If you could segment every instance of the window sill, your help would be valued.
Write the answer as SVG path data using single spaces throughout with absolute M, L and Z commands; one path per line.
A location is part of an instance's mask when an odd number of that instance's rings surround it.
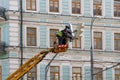
M 119 17 L 116 16 L 115 18 L 115 16 L 112 18 L 116 19 L 120 19 L 120 15 Z
M 114 50 L 114 52 L 120 52 L 120 50 Z
M 56 14 L 60 15 L 62 13 L 58 12 L 48 12 L 48 14 Z
M 25 10 L 25 12 L 39 12 L 36 10 Z

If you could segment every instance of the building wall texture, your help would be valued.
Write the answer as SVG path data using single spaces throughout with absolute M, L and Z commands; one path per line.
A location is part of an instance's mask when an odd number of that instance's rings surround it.
M 60 76 L 61 76 L 60 80 L 72 80 L 72 66 L 77 66 L 82 67 L 82 80 L 90 80 L 90 48 L 91 44 L 90 39 L 91 39 L 90 30 L 91 20 L 93 17 L 92 11 L 93 9 L 93 1 L 91 0 L 81 0 L 82 8 L 82 13 L 79 15 L 73 15 L 71 12 L 71 0 L 59 0 L 60 2 L 59 13 L 53 13 L 49 12 L 49 8 L 48 3 L 49 5 L 49 0 L 37 0 L 37 11 L 33 12 L 29 11 L 26 10 L 26 2 L 27 1 L 23 0 L 23 40 L 23 58 L 24 63 L 26 61 L 44 49 L 46 49 L 50 47 L 50 43 L 49 39 L 50 39 L 49 29 L 60 29 L 60 30 L 64 28 L 64 24 L 70 22 L 73 26 L 73 28 L 76 28 L 77 24 L 82 23 L 84 23 L 84 30 L 83 34 L 82 41 L 81 49 L 75 48 L 66 52 L 58 54 L 54 61 L 50 65 L 56 66 L 60 66 Z M 0 27 L 2 30 L 2 39 L 6 44 L 6 52 L 4 53 L 0 53 L 0 66 L 2 66 L 2 80 L 4 80 L 13 72 L 18 68 L 20 67 L 20 56 L 21 54 L 19 46 L 20 46 L 20 23 L 19 18 L 20 20 L 19 5 L 19 0 L 0 0 L 0 6 L 5 7 L 7 10 L 7 15 L 9 15 L 9 19 L 6 21 L 2 23 L 0 23 Z M 119 56 L 120 57 L 119 51 L 115 51 L 114 48 L 114 33 L 119 32 L 120 30 L 120 18 L 115 18 L 113 14 L 114 5 L 114 1 L 112 0 L 103 0 L 102 4 L 103 16 L 97 17 L 94 23 L 93 30 L 94 31 L 100 31 L 103 33 L 102 38 L 103 39 L 102 50 L 94 50 L 94 67 L 98 67 L 104 69 L 106 69 L 106 67 L 110 67 L 120 62 Z M 26 27 L 33 27 L 37 28 L 37 46 L 33 47 L 30 47 L 26 45 Z M 55 54 L 53 53 L 49 53 L 37 66 L 37 74 L 38 72 L 37 80 L 45 80 L 45 68 L 46 66 Z M 114 80 L 114 68 L 109 69 L 103 72 L 103 80 Z M 25 74 L 24 79 L 26 80 L 26 76 Z M 48 76 L 51 76 L 50 75 L 48 72 Z M 50 80 L 50 78 L 48 77 L 48 80 Z

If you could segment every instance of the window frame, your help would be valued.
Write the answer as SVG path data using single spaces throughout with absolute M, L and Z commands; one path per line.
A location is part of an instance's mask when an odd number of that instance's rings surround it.
M 119 70 L 120 72 L 120 68 L 115 68 L 114 71 L 115 72 L 114 77 L 115 75 L 115 80 L 117 80 L 116 77 L 117 76 L 119 76 L 120 78 L 120 74 L 116 74 L 116 70 Z
M 0 43 L 2 40 L 2 30 L 0 26 Z
M 103 32 L 97 31 L 93 31 L 93 38 L 94 46 L 93 44 L 94 48 L 94 49 L 98 50 L 102 50 L 103 48 Z M 95 40 L 94 42 L 95 39 L 99 40 L 100 38 L 97 37 L 96 39 L 94 35 L 96 33 L 100 33 L 101 35 L 101 48 L 97 48 L 97 46 L 95 49 Z M 99 42 L 98 40 L 97 44 Z
M 62 10 L 62 1 L 61 0 L 58 0 L 59 1 L 59 8 L 58 8 L 58 12 L 52 12 L 50 11 L 50 0 L 47 0 L 47 3 L 46 6 L 48 6 L 47 8 L 47 11 L 49 14 L 61 14 L 61 10 Z M 49 5 L 49 6 L 48 5 Z
M 24 39 L 26 48 L 27 47 L 39 47 L 40 45 L 40 38 L 39 34 L 40 36 L 39 28 L 37 26 L 33 25 L 25 25 L 25 38 Z M 28 46 L 27 43 L 27 27 L 36 28 L 36 39 L 37 37 L 36 42 L 36 46 Z
M 82 80 L 82 67 L 78 67 L 74 66 L 72 68 L 72 78 L 74 77 L 74 73 L 75 74 L 79 75 L 80 74 L 80 80 Z M 79 73 L 73 72 L 73 68 L 80 68 L 80 73 Z M 76 75 L 75 77 L 77 77 Z M 73 80 L 74 79 L 72 79 L 72 80 Z
M 103 0 L 101 0 L 101 3 L 97 3 L 96 5 L 98 6 L 96 6 L 98 10 L 100 5 L 101 7 L 101 11 L 100 15 L 99 15 L 99 11 L 95 13 L 97 13 L 98 14 L 94 14 L 94 7 L 95 3 L 94 5 L 94 0 L 93 1 L 93 9 L 92 10 L 93 16 L 99 16 L 103 16 Z M 95 8 L 95 10 L 96 10 L 96 9 Z
M 36 0 L 36 9 L 34 10 L 27 10 L 27 0 L 25 0 L 25 11 L 28 12 L 38 12 L 40 10 L 39 7 L 39 0 Z
M 115 42 L 116 38 L 115 40 L 115 34 L 119 34 L 120 36 L 120 33 L 114 33 L 114 50 L 116 51 L 120 51 L 120 49 L 115 49 Z M 116 40 L 120 40 L 120 38 L 118 39 Z M 118 46 L 119 46 L 119 45 L 118 44 Z
M 72 13 L 72 0 L 69 1 L 70 7 L 69 5 L 70 8 L 69 9 L 70 15 L 77 16 L 77 17 L 82 16 L 83 16 L 84 12 L 84 0 L 81 0 L 81 7 L 80 5 L 81 9 L 81 13 L 80 14 L 76 14 Z
M 32 33 L 28 33 L 28 31 L 26 31 L 27 33 L 26 32 L 27 37 L 26 41 L 28 42 L 27 38 L 28 40 L 28 36 L 30 36 L 30 45 L 27 43 L 27 46 L 35 46 L 37 45 L 37 29 L 32 27 L 27 27 L 27 29 L 25 30 L 31 29 L 29 30 L 34 29 L 35 31 L 35 32 L 31 34 Z M 35 45 L 33 44 L 31 40 L 33 37 L 35 40 Z
M 81 48 L 81 44 L 82 42 L 81 41 L 82 37 L 77 38 L 79 39 L 74 39 L 72 42 L 72 47 L 75 48 Z M 78 44 L 79 42 L 79 46 Z M 75 46 L 74 47 L 74 45 L 75 45 Z
M 2 66 L 0 64 L 0 80 L 2 80 Z
M 79 13 L 75 12 L 73 12 L 73 1 L 71 0 L 71 14 L 80 15 L 82 12 L 82 0 L 80 0 L 80 4 L 79 2 L 75 2 L 75 4 L 77 7 L 77 4 L 81 5 L 79 6 L 80 8 L 80 12 Z M 78 7 L 74 8 L 76 9 Z
M 55 41 L 58 41 L 57 37 L 55 36 L 57 35 L 51 34 L 53 35 L 50 34 L 51 32 L 51 30 L 57 30 L 54 32 L 58 32 L 60 30 L 56 28 L 57 29 L 53 28 L 50 28 L 49 30 L 49 35 L 50 35 L 49 39 L 49 43 L 50 47 L 53 47 L 55 45 L 51 46 L 51 35 L 53 37 L 54 37 Z
M 27 80 L 29 80 L 30 77 L 30 80 L 32 80 L 31 77 L 32 79 L 32 75 L 31 74 L 35 73 L 36 74 L 35 77 L 36 79 L 35 80 L 37 79 L 37 66 L 33 67 L 28 73 L 27 71 Z M 35 71 L 32 70 L 35 69 Z M 29 77 L 29 75 L 30 75 L 30 76 Z
M 117 15 L 115 16 L 115 0 L 113 0 L 114 5 L 113 6 L 113 16 L 118 18 L 120 18 L 120 14 L 119 16 Z M 120 9 L 120 4 L 119 7 Z M 117 11 L 119 11 L 118 9 Z M 119 2 L 120 2 L 120 1 L 119 0 Z
M 95 75 L 94 75 L 95 80 L 97 80 L 99 77 L 101 75 L 102 78 L 100 79 L 103 80 L 103 72 L 102 73 L 97 73 L 97 72 L 99 72 L 99 71 L 95 72 L 95 69 L 102 69 L 100 71 L 104 69 L 99 67 L 94 67 L 94 73 Z M 97 74 L 95 74 L 96 72 Z M 95 77 L 97 77 L 97 79 Z
M 51 78 L 51 73 L 56 73 L 54 74 L 55 77 L 55 74 L 58 73 L 58 80 L 60 80 L 60 66 L 54 66 L 50 66 L 50 76 Z M 58 68 L 58 72 L 52 72 L 51 72 L 51 68 L 54 67 L 52 68 L 57 67 Z

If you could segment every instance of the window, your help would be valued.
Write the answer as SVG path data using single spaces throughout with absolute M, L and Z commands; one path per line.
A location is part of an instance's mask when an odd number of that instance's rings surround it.
M 93 0 L 93 11 L 94 15 L 99 16 L 103 15 L 102 14 L 102 0 Z
M 27 80 L 37 80 L 37 67 L 36 66 L 32 68 L 27 74 Z
M 81 0 L 72 0 L 72 13 L 75 14 L 80 14 L 81 12 Z
M 2 38 L 1 28 L 0 29 L 0 43 Z
M 56 38 L 56 33 L 60 30 L 56 29 L 50 29 L 50 47 L 53 47 L 53 43 L 58 40 Z
M 36 0 L 26 0 L 26 9 L 29 10 L 36 11 Z
M 36 46 L 37 43 L 36 42 L 37 38 L 36 40 L 36 28 L 28 27 L 27 28 L 27 46 Z
M 59 66 L 50 66 L 50 80 L 60 80 L 60 73 Z
M 114 0 L 114 16 L 116 17 L 120 17 L 120 0 Z
M 102 49 L 102 32 L 94 32 L 94 49 Z
M 94 72 L 95 76 L 94 74 L 94 80 L 103 80 L 103 77 L 102 74 L 103 76 L 102 72 L 99 71 L 102 71 L 102 68 L 94 68 Z
M 49 8 L 50 12 L 59 12 L 59 0 L 49 0 Z
M 74 48 L 81 48 L 81 37 L 77 38 L 79 39 L 74 39 L 72 42 L 73 49 Z
M 115 33 L 114 36 L 114 49 L 116 50 L 120 50 L 120 33 Z
M 120 69 L 116 68 L 115 71 L 115 80 L 120 80 Z
M 0 80 L 2 80 L 2 66 L 0 66 Z
M 72 80 L 82 80 L 82 69 L 79 67 L 72 67 Z

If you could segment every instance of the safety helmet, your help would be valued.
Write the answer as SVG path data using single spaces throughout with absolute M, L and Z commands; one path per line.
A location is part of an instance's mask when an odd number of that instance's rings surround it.
M 68 22 L 66 25 L 65 23 L 65 27 L 70 29 L 70 25 L 71 26 Z

